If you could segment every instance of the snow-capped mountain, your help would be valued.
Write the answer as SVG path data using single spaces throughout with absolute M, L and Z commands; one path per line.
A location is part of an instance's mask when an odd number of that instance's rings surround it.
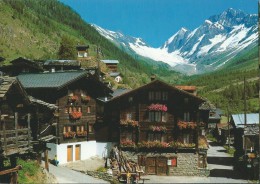
M 193 71 L 189 70 L 188 72 L 196 72 L 194 73 L 202 72 L 206 70 L 213 70 L 222 66 L 239 53 L 247 49 L 249 49 L 257 45 L 258 35 L 257 18 L 258 20 L 257 14 L 247 14 L 240 10 L 236 10 L 231 8 L 220 14 L 212 16 L 205 20 L 203 24 L 193 30 L 189 30 L 186 28 L 182 28 L 165 42 L 161 48 L 152 48 L 140 38 L 136 38 L 124 35 L 120 33 L 106 30 L 94 25 L 95 27 L 101 34 L 115 43 L 123 49 L 154 60 L 157 61 L 161 61 L 166 63 L 178 70 L 187 72 L 187 66 L 192 67 Z

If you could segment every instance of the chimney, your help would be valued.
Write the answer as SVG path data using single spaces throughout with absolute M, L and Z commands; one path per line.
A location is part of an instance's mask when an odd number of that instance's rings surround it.
M 151 78 L 151 81 L 154 81 L 156 79 L 156 75 L 154 74 L 152 74 L 150 78 Z

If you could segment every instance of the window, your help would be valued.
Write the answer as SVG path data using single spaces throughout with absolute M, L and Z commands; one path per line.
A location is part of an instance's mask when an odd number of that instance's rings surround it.
M 190 140 L 190 135 L 188 134 L 183 134 L 183 143 L 190 143 L 189 138 Z
M 162 120 L 162 112 L 149 112 L 149 121 L 152 122 L 161 122 Z
M 165 142 L 166 140 L 166 135 L 164 133 L 156 132 L 149 132 L 147 137 L 147 141 L 154 141 Z
M 149 94 L 149 101 L 155 100 L 154 99 L 154 97 L 155 95 L 153 91 L 150 91 Z
M 127 121 L 128 120 L 132 120 L 132 113 L 127 113 L 126 116 Z
M 158 90 L 155 94 L 155 99 L 157 100 L 161 100 L 161 92 L 159 91 Z
M 85 127 L 83 125 L 81 126 L 77 126 L 76 129 L 77 131 L 81 131 L 81 132 L 85 131 Z
M 67 132 L 71 132 L 72 131 L 72 127 L 70 126 L 64 126 L 63 129 L 63 133 Z
M 121 141 L 127 141 L 125 140 L 132 141 L 133 141 L 133 132 L 129 131 L 124 131 L 122 132 L 121 133 Z
M 93 124 L 89 124 L 88 127 L 88 132 L 91 133 L 93 132 Z
M 91 106 L 88 106 L 87 109 L 87 113 L 91 113 Z
M 168 119 L 167 114 L 166 112 L 162 112 L 162 122 L 167 122 Z
M 189 112 L 185 112 L 184 115 L 184 121 L 190 121 L 190 113 Z
M 129 102 L 133 102 L 133 97 L 129 97 L 128 100 Z
M 184 98 L 184 102 L 186 105 L 189 101 L 189 99 L 188 98 Z
M 162 99 L 163 101 L 167 101 L 168 99 L 168 92 L 162 92 Z

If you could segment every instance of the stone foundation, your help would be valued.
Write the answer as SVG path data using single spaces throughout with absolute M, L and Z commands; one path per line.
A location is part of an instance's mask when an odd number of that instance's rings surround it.
M 198 157 L 199 157 L 198 153 L 149 153 L 141 152 L 135 153 L 137 152 L 124 151 L 123 153 L 129 161 L 130 160 L 131 160 L 137 163 L 138 163 L 138 156 L 141 155 L 148 157 L 164 157 L 168 159 L 175 157 L 177 158 L 177 166 L 175 167 L 169 165 L 165 166 L 167 167 L 167 175 L 172 176 L 209 176 L 210 172 L 210 170 L 206 168 L 199 168 L 198 165 Z M 145 173 L 146 166 L 141 166 Z

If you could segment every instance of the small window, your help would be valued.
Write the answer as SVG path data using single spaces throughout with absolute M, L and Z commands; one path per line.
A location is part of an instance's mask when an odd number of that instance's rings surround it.
M 160 112 L 155 112 L 155 122 L 161 122 L 161 120 L 162 116 L 161 118 L 162 113 Z
M 159 91 L 158 90 L 155 94 L 155 99 L 157 100 L 161 100 L 161 92 Z
M 72 107 L 69 107 L 68 110 L 69 113 L 73 112 L 72 111 Z
M 91 113 L 91 106 L 88 106 L 87 109 L 87 113 Z
M 185 121 L 189 122 L 190 120 L 190 113 L 189 112 L 185 112 L 184 115 L 184 121 Z
M 154 99 L 154 93 L 155 92 L 151 91 L 149 93 L 149 101 L 155 100 Z
M 188 98 L 184 98 L 184 102 L 186 105 L 189 101 L 189 99 Z
M 81 112 L 81 107 L 78 107 L 78 112 Z
M 93 131 L 93 125 L 91 124 L 89 124 L 88 129 L 89 133 L 92 133 Z
M 183 134 L 183 143 L 188 143 L 186 144 L 190 143 L 189 137 L 190 138 L 189 134 Z
M 131 102 L 133 102 L 133 97 L 129 97 L 128 101 Z
M 126 116 L 127 121 L 128 120 L 132 120 L 132 113 L 127 113 Z
M 163 101 L 167 101 L 168 99 L 168 92 L 162 92 L 162 99 Z
M 168 119 L 167 114 L 166 112 L 162 112 L 162 122 L 167 122 Z

